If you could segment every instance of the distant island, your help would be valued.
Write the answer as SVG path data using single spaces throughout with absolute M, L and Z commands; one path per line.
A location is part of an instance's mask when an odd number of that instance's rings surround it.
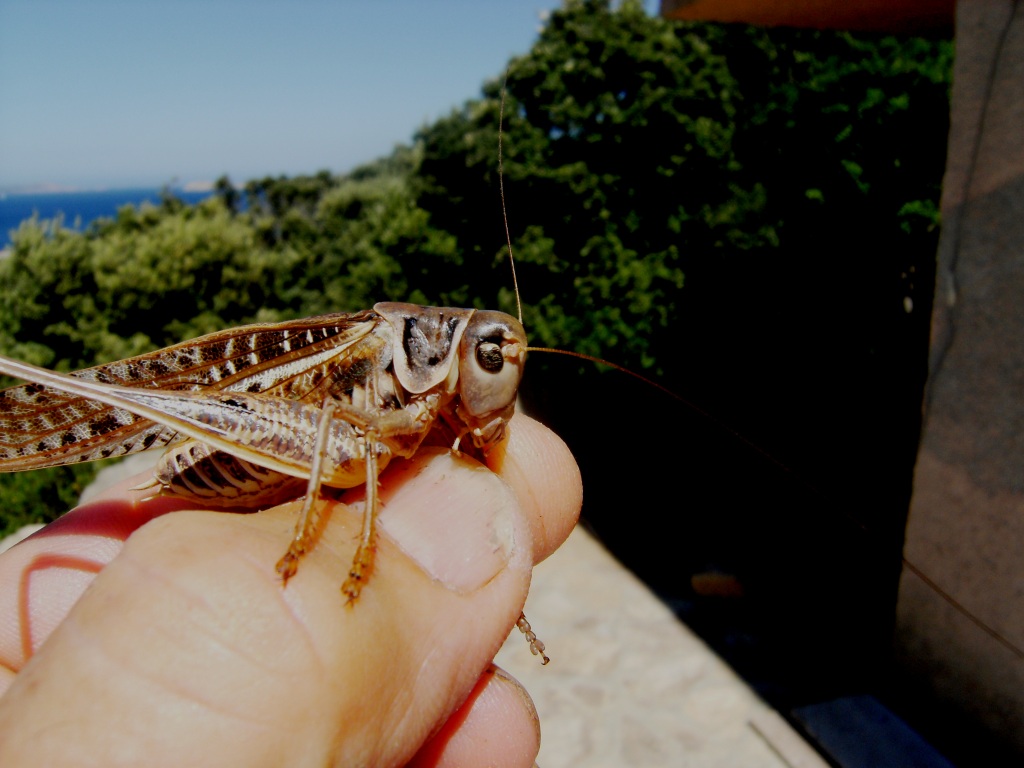
M 173 180 L 165 184 L 116 185 L 74 186 L 45 182 L 29 184 L 0 186 L 0 198 L 34 195 L 82 194 L 87 193 L 107 193 L 116 191 L 120 189 L 167 189 L 175 193 L 179 192 L 190 193 L 208 193 L 213 191 L 215 181 L 206 180 L 193 180 L 183 183 Z

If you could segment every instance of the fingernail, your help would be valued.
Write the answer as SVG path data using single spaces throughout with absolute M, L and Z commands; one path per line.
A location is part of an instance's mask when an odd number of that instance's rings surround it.
M 379 520 L 381 530 L 432 577 L 454 592 L 465 593 L 475 591 L 489 582 L 508 565 L 515 545 L 515 516 L 518 512 L 518 503 L 510 487 L 485 467 L 449 452 L 423 449 L 415 459 L 389 469 L 382 497 L 383 505 Z
M 535 730 L 537 742 L 540 743 L 541 735 L 539 716 L 535 703 L 521 683 L 515 678 L 503 669 L 492 663 L 489 670 L 495 677 L 499 679 L 509 688 L 517 694 Z M 536 768 L 536 762 L 533 767 Z

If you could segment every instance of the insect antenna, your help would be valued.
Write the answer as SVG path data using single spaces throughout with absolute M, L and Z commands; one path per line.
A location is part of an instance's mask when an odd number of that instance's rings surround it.
M 522 307 L 516 272 L 508 220 L 504 184 L 503 159 L 503 126 L 505 103 L 509 70 L 506 70 L 501 93 L 498 129 L 498 175 L 500 199 L 507 244 L 514 291 L 516 300 L 518 321 L 522 324 L 523 320 Z

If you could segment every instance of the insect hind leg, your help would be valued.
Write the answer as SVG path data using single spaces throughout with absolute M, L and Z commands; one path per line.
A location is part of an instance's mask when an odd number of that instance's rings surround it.
M 286 553 L 277 563 L 276 570 L 285 584 L 297 572 L 299 560 L 314 546 L 319 530 L 319 515 L 316 510 L 316 503 L 319 497 L 332 417 L 336 406 L 333 400 L 324 401 L 314 445 L 312 468 L 302 508 L 296 523 L 292 540 Z
M 318 424 L 310 476 L 305 497 L 288 550 L 276 565 L 276 570 L 285 584 L 297 572 L 299 560 L 314 547 L 320 531 L 320 515 L 317 508 L 327 457 L 327 449 L 333 417 L 340 404 L 329 397 L 324 403 Z M 376 431 L 368 428 L 361 438 L 364 448 L 366 498 L 360 540 L 347 577 L 341 589 L 350 605 L 356 600 L 372 569 L 375 552 L 376 518 L 379 511 L 378 485 L 379 463 L 375 447 L 378 441 Z
M 374 449 L 376 442 L 376 436 L 373 432 L 365 434 L 366 495 L 362 529 L 359 543 L 350 568 L 348 576 L 342 586 L 341 591 L 347 598 L 347 603 L 352 604 L 358 597 L 363 585 L 372 570 L 376 548 L 375 535 L 375 526 L 379 507 L 378 492 L 379 488 L 377 455 Z

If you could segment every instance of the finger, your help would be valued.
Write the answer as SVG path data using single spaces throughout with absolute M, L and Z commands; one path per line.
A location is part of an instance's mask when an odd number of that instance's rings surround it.
M 141 495 L 128 490 L 144 477 L 140 476 L 125 481 L 88 504 L 71 511 L 0 556 L 0 665 L 9 670 L 18 670 L 65 616 L 102 568 L 119 554 L 125 541 L 135 530 L 156 517 L 191 505 L 182 500 L 168 499 L 141 500 Z M 7 687 L 0 684 L 0 693 Z
M 429 740 L 409 764 L 409 768 L 458 768 L 462 766 L 483 765 L 499 768 L 528 768 L 534 765 L 540 744 L 540 728 L 536 710 L 528 694 L 517 681 L 500 668 L 492 665 L 480 679 L 467 700 L 438 733 Z

